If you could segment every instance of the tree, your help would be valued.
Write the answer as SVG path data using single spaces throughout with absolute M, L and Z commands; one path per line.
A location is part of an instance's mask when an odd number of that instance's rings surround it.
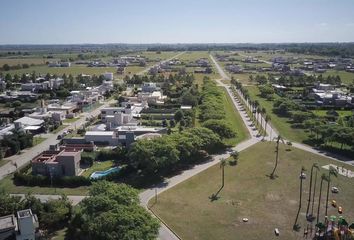
M 226 161 L 225 159 L 221 159 L 220 162 L 220 167 L 222 171 L 222 181 L 221 190 L 224 186 L 225 181 L 224 178 L 225 174 L 224 170 L 226 165 Z
M 275 172 L 277 168 L 278 164 L 279 152 L 279 145 L 280 141 L 284 142 L 284 141 L 280 135 L 278 135 L 276 142 L 276 147 L 275 151 L 276 155 L 275 161 L 275 165 L 271 174 L 270 173 L 270 178 L 273 179 L 275 178 Z
M 320 171 L 320 169 L 316 169 L 316 171 L 314 185 L 313 193 L 312 198 L 311 214 L 310 217 L 311 215 L 311 219 L 315 218 L 313 217 L 314 211 L 315 196 L 316 192 L 317 180 L 318 171 Z
M 174 118 L 176 122 L 180 122 L 184 117 L 184 114 L 182 110 L 178 110 L 178 112 L 177 110 L 174 116 Z
M 85 198 L 79 205 L 73 216 L 69 229 L 70 235 L 76 239 L 101 240 L 128 240 L 132 239 L 151 240 L 156 239 L 158 233 L 159 225 L 158 221 L 154 218 L 142 207 L 139 204 L 138 191 L 124 184 L 118 184 L 105 181 L 100 181 L 92 184 L 89 193 L 89 197 Z
M 317 225 L 319 222 L 319 218 L 320 206 L 322 194 L 322 191 L 323 181 L 328 181 L 328 178 L 326 174 L 322 174 L 321 177 L 320 187 L 319 192 L 319 198 L 318 202 L 317 215 Z
M 296 217 L 295 222 L 293 226 L 293 229 L 297 231 L 300 227 L 297 222 L 298 220 L 299 214 L 301 209 L 302 203 L 303 182 L 304 176 L 304 172 L 306 171 L 304 167 L 302 166 L 300 174 L 300 185 L 299 200 L 299 204 L 298 211 Z
M 338 175 L 337 170 L 331 166 L 330 167 L 328 172 L 327 183 L 327 188 L 326 201 L 325 216 L 329 216 L 327 215 L 328 211 L 328 206 L 329 196 L 329 192 L 331 180 L 331 176 L 337 177 Z
M 310 180 L 309 193 L 308 198 L 308 202 L 306 212 L 306 216 L 308 219 L 312 219 L 313 216 L 311 215 L 309 215 L 309 210 L 311 201 L 312 191 L 313 174 L 313 170 L 316 169 L 316 175 L 319 168 L 319 167 L 317 163 L 313 163 L 312 168 L 311 166 Z
M 263 117 L 264 119 L 266 112 L 266 110 L 263 106 L 261 109 L 261 113 L 260 111 L 261 115 L 261 129 L 263 126 Z M 265 131 L 266 131 L 265 127 L 264 130 Z
M 236 133 L 231 126 L 231 125 L 224 120 L 213 120 L 211 119 L 206 121 L 201 125 L 204 127 L 212 130 L 214 133 L 218 134 L 221 139 L 228 138 L 232 138 L 236 136 Z
M 270 115 L 266 114 L 265 119 L 265 126 L 264 137 L 267 133 L 267 125 L 268 123 L 271 119 Z M 270 137 L 271 139 L 271 136 Z
M 46 228 L 52 229 L 56 229 L 64 224 L 71 218 L 72 212 L 72 207 L 71 203 L 65 195 L 62 195 L 60 199 L 53 199 L 46 202 L 44 206 L 44 210 L 41 214 L 40 224 Z
M 239 152 L 235 150 L 236 151 L 233 151 L 230 155 L 232 158 L 231 162 L 230 160 L 230 165 L 236 165 L 238 161 L 239 157 Z

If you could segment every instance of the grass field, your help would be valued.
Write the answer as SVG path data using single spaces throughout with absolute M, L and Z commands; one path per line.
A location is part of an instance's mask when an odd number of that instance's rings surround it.
M 225 112 L 225 119 L 231 124 L 232 128 L 236 131 L 237 135 L 235 138 L 233 138 L 225 140 L 225 143 L 233 146 L 249 138 L 249 133 L 246 127 L 243 122 L 241 117 L 238 112 L 235 108 L 232 102 L 232 100 L 229 96 L 226 91 L 227 90 L 223 88 L 224 94 L 224 99 L 223 97 Z
M 330 70 L 322 74 L 324 78 L 330 75 L 335 76 L 337 75 L 341 77 L 342 83 L 346 84 L 350 84 L 354 82 L 354 73 L 344 71 Z
M 12 179 L 12 175 L 6 177 L 0 181 L 0 188 L 3 188 L 6 192 L 11 193 L 16 193 L 27 194 L 25 193 L 39 194 L 60 195 L 60 194 L 73 195 L 86 195 L 88 191 L 88 187 L 86 186 L 79 187 L 75 188 L 69 188 L 39 187 L 17 186 L 14 183 Z
M 339 115 L 341 117 L 349 116 L 353 115 L 353 112 L 349 110 L 336 110 L 336 111 Z M 313 110 L 312 112 L 316 115 L 322 117 L 322 116 L 326 116 L 327 110 Z
M 58 128 L 51 132 L 54 134 L 60 133 L 59 132 L 69 126 L 66 125 L 60 125 Z
M 37 145 L 41 143 L 47 139 L 42 137 L 36 136 L 34 137 L 33 138 L 33 146 Z
M 20 64 L 29 64 L 42 65 L 46 63 L 47 59 L 41 58 L 0 58 L 0 65 L 1 67 L 5 64 L 12 66 Z M 56 61 L 59 59 L 51 59 L 51 61 Z
M 218 190 L 221 184 L 221 173 L 219 165 L 214 166 L 182 183 L 158 195 L 157 204 L 153 205 L 154 199 L 150 201 L 153 211 L 165 221 L 182 239 L 207 240 L 223 239 L 223 240 L 275 239 L 274 228 L 279 228 L 280 236 L 276 239 L 303 239 L 303 229 L 306 228 L 305 215 L 309 184 L 309 177 L 311 165 L 316 161 L 321 166 L 332 163 L 329 159 L 293 148 L 289 151 L 285 151 L 285 146 L 281 145 L 279 163 L 277 172 L 278 178 L 272 180 L 267 176 L 272 170 L 274 163 L 274 144 L 269 142 L 255 144 L 256 145 L 240 153 L 240 158 L 237 166 L 225 166 L 225 187 L 221 190 L 218 201 L 210 201 L 209 197 Z M 353 186 L 354 180 L 341 176 L 333 179 L 332 183 L 340 189 L 340 194 L 330 195 L 330 199 L 335 199 L 339 205 L 343 207 L 344 211 L 342 215 L 351 223 L 354 217 L 354 190 Z M 298 222 L 302 229 L 297 233 L 292 230 L 298 208 L 299 194 L 299 175 L 302 165 L 307 169 L 307 177 L 303 182 L 303 192 L 302 207 Z M 325 192 L 325 186 L 322 191 L 322 197 L 320 215 L 320 219 L 324 220 Z M 317 206 L 319 187 L 319 179 L 317 183 L 315 208 L 317 211 Z M 330 206 L 329 215 L 338 215 L 336 209 Z M 244 217 L 249 219 L 248 223 L 241 222 Z M 320 174 L 328 172 L 322 168 Z
M 95 161 L 93 165 L 82 173 L 82 176 L 87 177 L 89 177 L 93 172 L 98 171 L 103 171 L 108 169 L 114 166 L 114 162 L 110 160 L 108 161 L 103 161 L 101 162 Z
M 257 86 L 247 86 L 250 96 L 253 101 L 258 100 L 261 106 L 265 108 L 267 112 L 271 117 L 271 122 L 270 120 L 271 125 L 275 127 L 283 137 L 292 141 L 301 142 L 303 142 L 306 138 L 307 140 L 307 133 L 302 129 L 297 129 L 291 128 L 291 124 L 288 122 L 289 120 L 288 118 L 280 117 L 273 113 L 272 111 L 273 105 L 273 101 L 269 101 L 259 96 L 258 97 L 259 91 Z M 273 96 L 276 98 L 279 96 L 275 95 Z

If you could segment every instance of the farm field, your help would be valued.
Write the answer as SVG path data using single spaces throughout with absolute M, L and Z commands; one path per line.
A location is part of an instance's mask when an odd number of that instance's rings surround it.
M 278 228 L 280 232 L 278 239 L 302 239 L 304 229 L 307 225 L 305 218 L 307 199 L 309 188 L 309 180 L 310 170 L 313 163 L 318 163 L 320 167 L 319 175 L 329 172 L 321 167 L 330 163 L 337 164 L 326 158 L 291 147 L 281 145 L 279 162 L 276 179 L 272 180 L 268 177 L 273 168 L 274 162 L 274 153 L 275 143 L 263 142 L 255 145 L 241 152 L 237 166 L 226 165 L 225 170 L 225 186 L 221 191 L 217 200 L 211 201 L 209 197 L 219 189 L 221 184 L 221 171 L 218 164 L 158 195 L 157 204 L 153 198 L 150 202 L 151 209 L 160 217 L 183 239 L 208 240 L 221 239 L 225 240 L 232 239 L 274 239 L 274 229 Z M 344 211 L 342 215 L 349 223 L 353 222 L 354 214 L 354 191 L 352 187 L 354 179 L 339 175 L 338 178 L 332 177 L 332 184 L 340 189 L 340 194 L 330 194 L 329 199 L 335 199 L 339 205 L 343 207 Z M 300 231 L 296 232 L 292 230 L 299 204 L 299 176 L 302 165 L 306 170 L 306 178 L 303 182 L 303 191 L 302 206 L 299 217 L 298 223 L 301 227 Z M 320 213 L 320 221 L 324 220 L 326 192 L 326 184 L 323 186 Z M 317 178 L 316 198 L 314 206 L 315 215 L 317 211 L 320 180 Z M 329 215 L 339 216 L 336 208 L 329 206 Z M 248 218 L 249 222 L 243 223 L 242 218 Z M 286 148 L 292 149 L 286 152 Z

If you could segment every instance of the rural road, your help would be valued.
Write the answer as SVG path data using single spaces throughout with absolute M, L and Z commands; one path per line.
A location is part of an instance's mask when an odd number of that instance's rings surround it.
M 56 134 L 52 134 L 45 140 L 41 143 L 28 149 L 22 150 L 20 155 L 14 155 L 5 159 L 10 161 L 4 165 L 0 167 L 0 180 L 6 176 L 14 172 L 19 168 L 27 164 L 36 156 L 42 152 L 48 149 L 50 145 L 54 145 L 58 143 L 57 136 L 70 128 L 74 129 L 79 128 L 86 123 L 86 117 L 91 116 L 97 117 L 100 113 L 101 108 L 102 109 L 117 101 L 112 100 L 105 103 L 101 106 L 95 109 L 90 112 L 83 113 L 77 121 L 70 123 L 67 127 Z M 152 66 L 150 66 L 136 74 L 140 75 L 146 72 L 152 67 L 156 66 L 164 62 L 169 61 L 183 54 L 185 52 L 181 52 L 170 58 L 162 61 Z

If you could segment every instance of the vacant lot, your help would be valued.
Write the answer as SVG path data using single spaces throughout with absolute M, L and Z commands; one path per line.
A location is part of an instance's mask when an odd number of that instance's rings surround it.
M 280 228 L 280 239 L 302 239 L 303 230 L 306 225 L 305 216 L 309 184 L 309 177 L 311 165 L 315 162 L 322 166 L 332 162 L 328 159 L 293 148 L 289 151 L 285 151 L 285 146 L 281 147 L 279 164 L 277 172 L 278 178 L 271 180 L 267 176 L 272 170 L 274 163 L 274 143 L 265 142 L 256 145 L 240 153 L 240 159 L 237 166 L 226 166 L 225 171 L 225 186 L 219 194 L 219 199 L 213 202 L 208 198 L 219 189 L 221 182 L 221 173 L 219 165 L 214 166 L 169 190 L 159 195 L 157 203 L 151 208 L 184 239 L 196 239 L 210 240 L 221 239 L 225 240 L 232 239 L 275 239 L 274 228 Z M 335 195 L 331 194 L 329 199 L 336 199 L 338 204 L 343 207 L 344 211 L 342 215 L 352 223 L 354 215 L 353 188 L 354 180 L 341 176 L 333 179 L 333 185 L 340 187 L 340 193 Z M 298 234 L 292 230 L 298 207 L 299 195 L 299 175 L 302 165 L 307 169 L 307 177 L 303 182 L 303 194 L 302 207 L 298 223 L 302 226 Z M 323 220 L 326 193 L 324 186 L 323 190 L 320 213 L 320 219 Z M 329 215 L 338 215 L 336 209 L 330 206 Z M 315 210 L 317 206 L 319 187 L 318 179 L 316 193 Z M 319 175 L 329 172 L 321 168 Z M 241 222 L 244 217 L 249 219 L 248 223 Z
M 257 86 L 247 86 L 250 96 L 253 101 L 258 100 L 261 106 L 265 108 L 267 112 L 271 117 L 271 125 L 272 125 L 280 132 L 282 136 L 289 140 L 298 142 L 302 142 L 306 139 L 308 134 L 306 133 L 304 129 L 296 129 L 292 128 L 288 118 L 282 117 L 280 117 L 272 112 L 273 106 L 273 101 L 270 101 L 260 97 L 259 95 L 259 91 Z M 274 98 L 278 98 L 279 96 L 275 94 L 274 93 Z

